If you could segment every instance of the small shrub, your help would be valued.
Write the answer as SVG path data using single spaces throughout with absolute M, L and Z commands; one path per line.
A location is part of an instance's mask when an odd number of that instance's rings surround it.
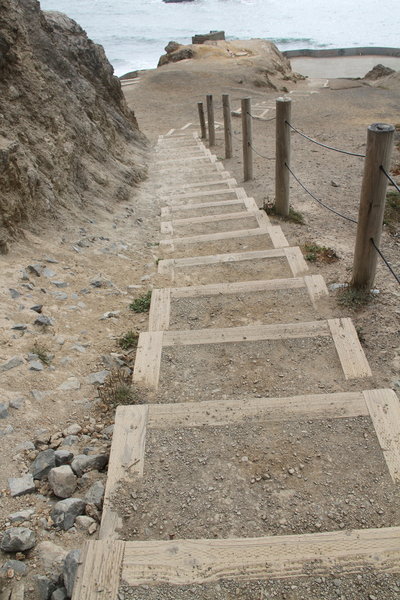
M 334 250 L 330 248 L 324 246 L 320 246 L 314 243 L 310 242 L 306 242 L 303 247 L 303 250 L 305 254 L 305 259 L 310 262 L 327 263 L 329 264 L 337 261 L 339 258 Z
M 109 406 L 113 406 L 134 404 L 138 404 L 138 397 L 136 391 L 132 385 L 131 380 L 131 374 L 127 368 L 113 370 L 108 376 L 102 386 L 98 388 L 98 394 L 103 403 Z
M 148 312 L 150 308 L 151 298 L 152 292 L 150 291 L 144 295 L 133 300 L 129 307 L 133 312 L 139 313 Z
M 49 365 L 51 361 L 51 357 L 49 353 L 48 348 L 44 345 L 37 342 L 35 342 L 31 350 L 32 353 L 37 355 L 39 360 L 45 365 L 47 366 Z
M 284 217 L 278 214 L 277 214 L 274 203 L 270 202 L 271 203 L 264 203 L 263 210 L 269 215 L 274 216 L 280 218 L 285 221 L 292 222 L 303 225 L 305 222 L 304 218 L 302 214 L 291 207 L 289 207 L 289 215 Z
M 138 343 L 139 334 L 131 330 L 124 335 L 118 339 L 118 344 L 120 348 L 124 350 L 128 350 L 133 349 L 137 347 Z
M 364 307 L 370 303 L 375 297 L 370 290 L 365 289 L 361 289 L 355 288 L 350 285 L 339 289 L 336 296 L 337 302 L 340 306 L 344 306 L 351 309 L 356 310 L 360 309 Z

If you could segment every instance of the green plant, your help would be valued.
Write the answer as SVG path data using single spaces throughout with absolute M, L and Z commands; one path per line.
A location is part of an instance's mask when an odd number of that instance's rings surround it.
M 152 292 L 150 291 L 144 295 L 139 297 L 132 301 L 132 302 L 129 306 L 130 309 L 135 312 L 138 313 L 148 312 L 150 308 L 151 298 Z
M 122 336 L 118 339 L 118 346 L 124 350 L 128 350 L 133 349 L 137 347 L 138 343 L 139 334 L 131 330 L 126 333 L 126 334 Z
M 305 259 L 309 261 L 309 262 L 330 263 L 336 262 L 339 258 L 334 250 L 330 248 L 324 246 L 320 246 L 314 243 L 310 242 L 306 242 L 303 247 L 305 254 Z
M 274 216 L 280 218 L 285 221 L 292 222 L 303 225 L 305 222 L 304 218 L 302 214 L 291 207 L 289 207 L 289 215 L 285 216 L 278 215 L 276 211 L 275 204 L 271 202 L 264 203 L 263 210 L 269 215 Z
M 336 296 L 337 302 L 340 306 L 344 306 L 356 310 L 360 309 L 364 307 L 368 304 L 374 299 L 374 295 L 367 289 L 363 289 L 355 288 L 350 285 L 344 287 L 339 289 Z
M 98 393 L 100 398 L 104 404 L 113 406 L 134 404 L 138 404 L 138 397 L 136 391 L 133 387 L 131 381 L 131 375 L 129 369 L 124 368 L 113 370 L 108 376 L 102 386 L 98 388 Z
M 48 354 L 48 349 L 45 345 L 38 343 L 40 342 L 35 342 L 31 350 L 32 353 L 37 355 L 38 359 L 45 365 L 47 366 L 49 365 L 51 361 L 51 357 L 49 353 Z
M 392 190 L 387 193 L 386 198 L 386 202 L 384 216 L 384 223 L 387 227 L 390 233 L 393 235 L 397 234 L 399 230 L 400 216 L 400 193 Z

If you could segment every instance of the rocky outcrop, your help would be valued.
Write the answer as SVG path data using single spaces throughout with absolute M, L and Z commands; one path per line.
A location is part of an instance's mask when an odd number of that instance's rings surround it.
M 38 226 L 40 217 L 60 218 L 71 210 L 85 209 L 102 197 L 109 202 L 128 198 L 134 185 L 145 177 L 144 156 L 147 141 L 139 131 L 134 114 L 126 105 L 119 82 L 101 47 L 93 43 L 79 25 L 61 13 L 41 11 L 37 0 L 0 0 L 0 251 L 6 251 L 5 240 L 22 227 Z
M 387 67 L 382 64 L 376 64 L 364 77 L 364 79 L 369 80 L 375 80 L 379 79 L 383 77 L 386 77 L 394 73 L 395 73 L 394 69 Z

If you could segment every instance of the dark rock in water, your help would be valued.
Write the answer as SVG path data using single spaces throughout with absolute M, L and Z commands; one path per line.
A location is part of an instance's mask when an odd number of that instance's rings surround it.
M 371 80 L 376 80 L 383 77 L 390 75 L 395 72 L 394 70 L 381 64 L 378 64 L 364 76 L 364 79 Z
M 0 546 L 1 550 L 5 552 L 22 552 L 30 549 L 34 546 L 36 542 L 36 538 L 35 534 L 31 529 L 23 527 L 11 527 L 5 531 Z
M 192 37 L 192 44 L 202 44 L 207 41 L 224 41 L 225 39 L 225 32 L 223 31 L 211 31 L 207 34 L 198 34 Z

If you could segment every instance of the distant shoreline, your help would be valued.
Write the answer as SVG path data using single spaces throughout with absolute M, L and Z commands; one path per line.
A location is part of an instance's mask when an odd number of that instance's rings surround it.
M 400 57 L 400 48 L 380 47 L 353 47 L 349 48 L 317 49 L 300 49 L 281 51 L 282 54 L 287 58 L 307 57 L 316 58 L 344 57 L 363 56 L 381 56 Z

